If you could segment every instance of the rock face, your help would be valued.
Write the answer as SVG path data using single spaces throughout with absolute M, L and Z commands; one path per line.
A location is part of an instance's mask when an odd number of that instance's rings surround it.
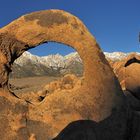
M 74 76 L 76 75 L 70 74 L 68 74 L 63 77 L 56 80 L 56 79 L 53 81 L 43 86 L 42 87 L 40 90 L 34 91 L 18 91 L 18 93 L 14 90 L 14 86 L 12 87 L 11 88 L 12 91 L 15 92 L 15 95 L 18 96 L 18 97 L 23 99 L 34 104 L 38 104 L 39 103 L 40 105 L 40 101 L 42 101 L 46 98 L 44 97 L 51 95 L 49 94 L 54 94 L 61 91 L 61 92 L 63 91 L 64 92 L 68 92 L 73 89 L 80 88 L 83 82 L 83 78 L 79 77 Z
M 100 126 L 100 132 L 105 132 L 106 134 L 104 139 L 109 139 L 123 140 L 127 136 L 128 122 L 131 118 L 132 113 L 125 101 L 125 98 L 122 91 L 118 81 L 113 71 L 100 48 L 95 39 L 81 21 L 76 17 L 66 12 L 59 10 L 48 10 L 46 11 L 40 11 L 25 15 L 14 21 L 8 25 L 0 29 L 0 79 L 1 95 L 2 97 L 6 95 L 10 98 L 10 103 L 13 100 L 13 107 L 17 105 L 14 104 L 14 100 L 11 96 L 7 86 L 8 78 L 12 63 L 25 51 L 38 45 L 49 41 L 53 41 L 62 43 L 70 46 L 74 48 L 79 54 L 83 62 L 84 66 L 84 70 L 83 81 L 82 85 L 77 88 L 74 88 L 70 90 L 61 90 L 55 93 L 48 96 L 38 105 L 34 105 L 27 103 L 26 105 L 28 108 L 26 117 L 26 124 L 22 130 L 18 127 L 15 132 L 9 125 L 12 125 L 12 121 L 7 122 L 7 118 L 0 114 L 3 120 L 0 122 L 6 122 L 4 127 L 8 127 L 10 134 L 15 135 L 14 140 L 19 139 L 23 140 L 27 139 L 31 139 L 42 140 L 51 139 L 57 135 L 63 128 L 71 122 L 78 120 L 87 120 L 85 119 L 93 120 L 98 123 L 102 122 Z M 3 135 L 3 131 L 0 132 L 4 139 L 10 139 Z M 22 122 L 16 117 L 14 118 L 18 120 L 19 126 Z M 22 119 L 25 113 L 22 112 Z M 22 136 L 23 132 L 25 137 L 23 138 Z M 4 101 L 3 97 L 1 102 L 5 102 Z M 6 107 L 9 102 L 7 100 Z M 5 112 L 8 109 L 4 108 Z M 4 112 L 5 116 L 8 114 Z M 23 110 L 21 106 L 21 111 Z M 131 124 L 130 127 L 131 130 Z
M 0 91 L 0 139 L 5 140 L 14 140 L 18 139 L 25 140 L 25 139 L 27 140 L 30 136 L 27 129 L 26 130 L 27 124 L 27 119 L 28 107 L 26 102 L 21 100 L 17 99 L 16 98 L 11 96 L 11 97 L 8 96 L 6 91 Z
M 120 61 L 117 62 L 112 65 L 113 68 L 115 73 L 116 73 L 117 77 L 118 77 L 123 89 L 128 91 L 132 93 L 136 98 L 140 99 L 140 77 L 139 79 L 140 73 L 140 55 L 135 54 L 137 53 L 133 53 L 129 55 L 125 58 Z
M 130 102 L 130 106 L 134 109 L 136 110 L 140 110 L 140 80 L 139 76 L 140 78 L 140 55 L 136 54 L 137 53 L 133 53 L 131 54 L 130 54 L 125 58 L 120 61 L 113 63 L 112 66 L 116 75 L 118 78 L 121 84 L 122 88 L 124 90 L 125 96 L 126 94 L 129 102 Z

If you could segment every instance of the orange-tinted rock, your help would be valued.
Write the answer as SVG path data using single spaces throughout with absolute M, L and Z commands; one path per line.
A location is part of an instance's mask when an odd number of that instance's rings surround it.
M 49 92 L 47 93 L 51 93 L 56 92 L 62 90 L 70 90 L 74 88 L 78 88 L 82 86 L 82 80 L 83 82 L 82 78 L 79 78 L 72 74 L 68 74 L 66 75 L 62 78 L 56 81 L 54 81 L 44 87 L 45 90 Z
M 126 58 L 119 62 L 117 62 L 112 66 L 117 76 L 118 77 L 123 89 L 126 90 L 127 90 L 137 98 L 140 99 L 140 77 L 139 79 L 140 75 L 140 56 L 134 53 L 131 54 Z
M 70 46 L 74 48 L 79 54 L 83 62 L 84 66 L 84 74 L 82 84 L 80 87 L 78 84 L 77 88 L 73 88 L 70 90 L 66 90 L 71 88 L 69 82 L 67 86 L 67 79 L 73 81 L 70 77 L 62 80 L 63 85 L 65 85 L 65 89 L 55 92 L 51 94 L 44 99 L 39 105 L 28 104 L 28 114 L 26 122 L 26 127 L 22 129 L 18 129 L 20 132 L 17 139 L 22 139 L 22 134 L 28 130 L 28 135 L 25 133 L 26 138 L 41 140 L 51 139 L 57 135 L 61 130 L 71 122 L 78 120 L 88 119 L 93 120 L 97 122 L 104 122 L 101 126 L 101 130 L 106 131 L 106 137 L 110 135 L 107 134 L 114 131 L 115 136 L 114 136 L 116 140 L 124 138 L 125 132 L 127 127 L 128 113 L 130 111 L 126 104 L 124 100 L 125 99 L 119 83 L 112 69 L 106 59 L 102 51 L 97 43 L 95 39 L 81 21 L 76 17 L 66 12 L 58 10 L 49 10 L 32 13 L 25 15 L 14 21 L 8 25 L 0 29 L 0 55 L 2 61 L 0 64 L 0 73 L 1 79 L 0 84 L 1 88 L 7 88 L 8 75 L 10 71 L 11 65 L 15 59 L 19 57 L 24 51 L 43 43 L 51 41 L 59 42 Z M 56 87 L 60 87 L 57 85 L 53 86 L 54 88 L 54 92 Z
M 26 128 L 27 115 L 28 109 L 27 103 L 22 100 L 16 99 L 15 97 L 7 95 L 8 91 L 2 90 L 0 90 L 0 139 L 5 140 L 15 140 L 17 139 L 24 140 L 29 138 L 29 136 L 28 132 Z
M 109 116 L 112 112 L 112 108 L 117 107 L 118 103 L 122 100 L 122 92 L 118 82 L 103 53 L 99 47 L 95 39 L 89 32 L 87 29 L 79 19 L 72 15 L 63 11 L 57 10 L 49 10 L 47 11 L 42 11 L 29 14 L 22 17 L 14 21 L 8 25 L 0 29 L 1 39 L 1 45 L 6 52 L 7 63 L 4 65 L 10 66 L 9 64 L 26 50 L 45 42 L 50 41 L 60 42 L 67 45 L 71 46 L 76 49 L 84 63 L 84 79 L 83 86 L 75 93 L 80 95 L 78 95 L 77 100 L 79 100 L 79 97 L 86 92 L 89 96 L 93 103 L 87 102 L 87 106 L 93 106 L 94 110 L 90 110 L 93 112 L 93 120 L 99 121 Z M 9 42 L 5 44 L 5 41 L 8 38 L 10 38 Z M 6 82 L 6 75 L 4 78 Z M 55 17 L 58 16 L 59 20 Z M 96 101 L 98 97 L 98 102 Z M 3 38 L 4 35 L 4 40 Z

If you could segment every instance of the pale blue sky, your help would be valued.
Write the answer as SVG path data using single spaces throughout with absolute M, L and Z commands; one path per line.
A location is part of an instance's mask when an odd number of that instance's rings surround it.
M 0 28 L 4 26 L 13 20 L 24 14 L 29 13 L 34 11 L 50 9 L 62 9 L 67 11 L 79 17 L 83 21 L 90 31 L 96 38 L 102 49 L 109 52 L 117 51 L 128 52 L 136 51 L 140 51 L 138 40 L 138 34 L 140 31 L 140 0 L 37 0 L 39 1 L 31 0 L 28 1 L 24 0 L 1 0 L 0 9 Z M 43 55 L 54 54 L 59 53 L 64 55 L 74 51 L 70 48 L 59 44 L 49 43 L 48 45 L 46 44 L 31 50 L 32 54 Z

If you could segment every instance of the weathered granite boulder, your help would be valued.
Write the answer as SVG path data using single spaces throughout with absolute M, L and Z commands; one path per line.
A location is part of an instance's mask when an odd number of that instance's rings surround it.
M 128 56 L 128 57 L 123 59 L 123 60 L 116 62 L 112 65 L 113 68 L 115 73 L 119 80 L 123 90 L 124 90 L 124 92 L 133 108 L 134 109 L 135 107 L 137 111 L 138 107 L 140 111 L 140 108 L 140 80 L 139 76 L 140 78 L 140 56 L 135 53 L 133 53 Z
M 79 120 L 92 120 L 99 124 L 98 131 L 101 135 L 102 139 L 124 140 L 128 134 L 127 130 L 132 128 L 130 124 L 128 128 L 128 121 L 132 119 L 133 113 L 130 109 L 126 101 L 117 78 L 109 64 L 95 39 L 81 21 L 76 17 L 64 11 L 58 10 L 48 10 L 46 11 L 40 11 L 25 15 L 12 22 L 8 25 L 0 29 L 0 82 L 2 103 L 5 102 L 4 107 L 0 107 L 0 108 L 4 110 L 4 114 L 0 114 L 2 126 L 0 126 L 0 135 L 2 135 L 3 139 L 10 140 L 25 140 L 29 139 L 44 140 L 49 140 L 54 137 L 71 122 Z M 79 53 L 84 65 L 84 69 L 83 84 L 75 89 L 59 91 L 46 97 L 39 105 L 35 105 L 22 100 L 22 99 L 13 98 L 8 90 L 8 77 L 11 70 L 11 66 L 16 58 L 20 57 L 23 52 L 40 44 L 49 42 L 52 41 L 62 43 L 72 47 Z M 26 118 L 26 124 L 22 130 L 21 127 L 17 127 L 16 131 L 11 128 L 12 120 L 6 121 L 16 114 L 14 118 L 18 120 L 15 124 L 17 126 L 22 124 L 21 118 Z M 24 112 L 24 107 L 20 108 L 21 113 L 14 109 L 17 105 L 18 109 L 23 103 L 29 109 Z M 9 133 L 7 135 L 3 135 L 3 130 L 4 126 Z M 7 111 L 10 107 L 12 114 L 11 116 Z M 9 101 L 5 100 L 5 96 L 11 100 Z M 19 114 L 22 114 L 19 120 L 17 119 Z M 14 103 L 16 99 L 18 103 Z

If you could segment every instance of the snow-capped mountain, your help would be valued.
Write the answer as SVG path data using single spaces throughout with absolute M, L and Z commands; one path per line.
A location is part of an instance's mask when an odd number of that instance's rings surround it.
M 140 53 L 136 52 L 125 53 L 121 52 L 111 52 L 113 53 L 104 52 L 105 55 L 107 59 L 109 59 L 113 61 L 119 61 L 125 58 L 131 54 L 137 53 L 135 54 L 140 55 Z
M 34 55 L 28 52 L 25 52 L 15 61 L 12 68 L 12 72 L 11 77 L 20 77 L 37 76 L 42 76 L 46 75 L 53 76 L 59 76 L 63 75 L 67 73 L 73 73 L 79 75 L 81 75 L 83 72 L 83 67 L 82 62 L 78 54 L 76 53 L 72 53 L 68 55 L 64 56 L 60 55 L 61 54 L 51 55 L 41 57 Z
M 129 54 L 130 53 L 117 52 L 107 53 L 109 52 L 104 52 L 104 53 L 106 57 L 107 58 L 113 60 L 111 61 L 120 60 L 128 56 Z
M 42 61 L 41 57 L 34 55 L 33 55 L 30 53 L 26 51 L 26 52 L 23 53 L 22 56 L 17 59 L 16 59 L 14 63 L 19 65 L 22 66 L 28 64 L 26 63 L 30 61 L 31 63 L 38 64 L 42 62 Z
M 82 61 L 80 58 L 80 57 L 77 52 L 74 52 L 69 54 L 65 56 L 59 55 L 61 54 L 51 55 L 41 57 L 34 55 L 28 52 L 25 52 L 14 62 L 13 67 L 13 71 L 11 75 L 11 77 L 18 77 L 37 76 L 45 76 L 43 75 L 59 76 L 68 73 L 73 73 L 79 75 L 81 75 L 83 72 L 83 66 Z M 131 53 L 115 52 L 111 53 L 105 52 L 104 53 L 107 59 L 109 59 L 113 61 L 118 61 L 128 56 Z M 139 53 L 136 54 L 140 55 Z

